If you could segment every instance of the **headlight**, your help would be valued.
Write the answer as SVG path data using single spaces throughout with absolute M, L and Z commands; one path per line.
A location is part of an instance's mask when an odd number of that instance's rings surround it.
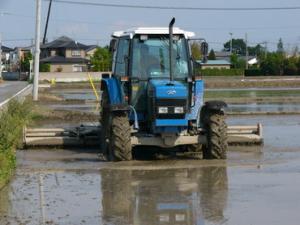
M 158 107 L 158 113 L 161 114 L 167 114 L 168 112 L 168 107 Z
M 174 109 L 174 113 L 177 114 L 183 114 L 184 112 L 184 108 L 182 107 L 175 107 Z

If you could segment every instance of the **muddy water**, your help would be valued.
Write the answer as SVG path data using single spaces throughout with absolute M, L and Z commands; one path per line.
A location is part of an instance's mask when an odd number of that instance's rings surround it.
M 229 104 L 228 111 L 229 112 L 236 112 L 234 113 L 243 112 L 241 113 L 246 112 L 250 113 L 261 112 L 280 113 L 295 112 L 299 112 L 300 114 L 300 104 L 282 103 L 249 103 L 247 104 Z
M 206 91 L 205 96 L 211 99 L 221 99 L 226 98 L 230 103 L 232 99 L 239 99 L 243 98 L 246 102 L 251 100 L 251 103 L 243 104 L 244 103 L 229 104 L 228 112 L 232 112 L 236 113 L 243 112 L 253 113 L 258 112 L 268 112 L 272 113 L 285 112 L 300 112 L 300 104 L 297 102 L 289 103 L 289 98 L 298 99 L 300 96 L 300 88 L 283 88 L 279 89 L 268 88 L 258 89 L 210 89 Z M 47 105 L 50 109 L 61 110 L 69 110 L 81 112 L 91 112 L 97 114 L 99 110 L 99 105 L 92 90 L 87 88 L 83 89 L 60 89 L 52 88 L 47 92 L 50 94 L 65 100 L 61 102 L 53 103 Z M 269 102 L 256 102 L 258 97 L 260 101 L 265 98 L 272 99 L 281 98 L 283 97 L 287 98 L 287 102 L 283 102 L 281 103 L 277 101 L 275 103 Z M 101 95 L 99 91 L 97 95 Z
M 68 224 L 72 225 L 83 224 L 95 225 L 106 224 L 150 224 L 209 224 L 247 225 L 252 224 L 275 225 L 298 225 L 300 220 L 300 143 L 299 139 L 300 127 L 300 116 L 264 116 L 254 117 L 244 116 L 239 118 L 231 117 L 227 120 L 231 124 L 252 124 L 261 121 L 264 125 L 265 146 L 261 147 L 250 148 L 246 147 L 230 149 L 227 161 L 183 160 L 137 161 L 130 162 L 112 163 L 101 161 L 95 149 L 37 150 L 19 151 L 17 155 L 18 165 L 16 176 L 8 186 L 0 192 L 0 224 L 25 224 L 29 225 L 52 224 Z

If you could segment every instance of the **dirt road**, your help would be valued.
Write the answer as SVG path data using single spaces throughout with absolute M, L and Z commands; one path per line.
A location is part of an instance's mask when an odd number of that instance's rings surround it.
M 298 225 L 300 218 L 300 197 L 299 193 L 300 179 L 300 143 L 298 135 L 300 131 L 299 116 L 262 116 L 258 117 L 249 117 L 229 118 L 229 124 L 251 124 L 262 121 L 264 125 L 265 147 L 234 147 L 230 149 L 227 161 L 181 160 L 140 161 L 113 163 L 104 162 L 99 159 L 97 152 L 92 149 L 38 150 L 19 151 L 17 155 L 18 161 L 18 167 L 15 178 L 5 189 L 0 192 L 0 224 L 23 225 L 57 224 L 62 225 L 68 224 L 72 225 L 83 224 L 93 225 L 108 224 L 212 224 L 248 225 L 252 224 L 275 225 Z

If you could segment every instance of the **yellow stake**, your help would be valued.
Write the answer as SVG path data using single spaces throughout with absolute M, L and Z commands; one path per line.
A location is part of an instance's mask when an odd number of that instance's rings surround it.
M 55 85 L 56 83 L 56 82 L 55 78 L 52 78 L 51 81 L 51 85 Z
M 99 100 L 99 96 L 95 87 L 91 76 L 89 72 L 88 74 L 89 80 L 94 92 L 95 96 L 97 100 L 98 102 Z

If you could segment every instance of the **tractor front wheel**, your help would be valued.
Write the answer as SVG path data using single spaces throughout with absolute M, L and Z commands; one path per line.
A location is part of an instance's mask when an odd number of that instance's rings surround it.
M 127 113 L 123 112 L 119 112 L 112 115 L 110 133 L 109 143 L 108 156 L 108 160 L 113 161 L 127 161 L 132 160 L 132 155 L 131 134 L 131 130 L 128 118 Z
M 194 159 L 202 159 L 203 151 L 203 145 L 201 144 L 191 144 L 193 145 L 188 145 L 187 148 L 187 152 L 190 157 Z
M 225 116 L 223 112 L 221 111 L 210 111 L 207 116 L 206 119 L 205 123 L 205 127 L 207 134 L 207 144 L 203 149 L 203 158 L 206 159 L 226 159 L 227 157 L 227 150 L 228 146 L 227 139 L 227 126 L 225 120 Z

